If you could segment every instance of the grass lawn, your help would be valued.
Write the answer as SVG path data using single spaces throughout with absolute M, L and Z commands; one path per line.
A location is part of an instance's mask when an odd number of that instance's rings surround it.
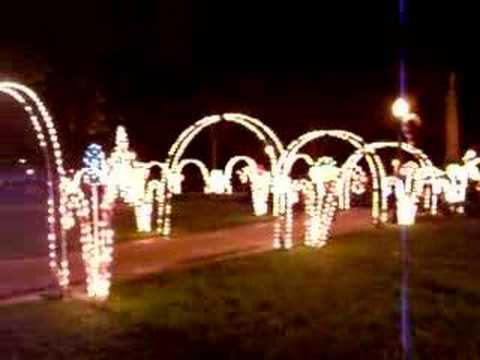
M 256 222 L 269 220 L 270 216 L 258 217 L 254 216 L 249 195 L 243 196 L 220 195 L 220 196 L 211 195 L 205 196 L 202 194 L 189 194 L 182 196 L 176 196 L 173 201 L 172 228 L 174 236 L 181 234 L 195 233 L 215 230 L 240 225 Z M 117 210 L 114 224 L 118 241 L 125 241 L 159 235 L 156 233 L 136 233 L 134 214 L 133 209 L 125 206 L 120 206 Z
M 400 277 L 398 229 L 390 228 L 335 237 L 325 248 L 318 250 L 299 248 L 289 252 L 276 252 L 199 267 L 188 271 L 158 275 L 140 281 L 115 284 L 112 297 L 106 305 L 100 306 L 74 301 L 51 302 L 0 307 L 0 352 L 5 359 L 327 359 L 401 359 L 399 344 L 399 281 Z M 410 295 L 412 314 L 414 348 L 417 359 L 480 359 L 480 261 L 480 220 L 459 219 L 440 222 L 421 223 L 410 230 L 413 258 Z

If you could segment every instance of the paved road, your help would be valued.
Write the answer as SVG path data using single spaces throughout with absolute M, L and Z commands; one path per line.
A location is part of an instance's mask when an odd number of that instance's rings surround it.
M 272 250 L 272 223 L 256 223 L 205 233 L 201 233 L 170 239 L 154 238 L 129 242 L 120 244 L 115 248 L 114 279 L 130 279 L 157 272 L 185 267 L 204 262 Z M 42 257 L 21 260 L 17 259 L 0 261 L 0 300 L 16 295 L 44 289 L 52 284 L 53 280 L 48 267 L 47 259 Z M 334 224 L 333 235 L 361 230 L 371 227 L 369 211 L 361 209 L 342 213 Z M 81 282 L 84 275 L 79 254 L 72 254 L 71 258 L 73 282 Z

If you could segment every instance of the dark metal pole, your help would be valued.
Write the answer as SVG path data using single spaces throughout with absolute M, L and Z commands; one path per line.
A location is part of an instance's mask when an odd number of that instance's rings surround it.
M 211 140 L 211 169 L 216 169 L 217 167 L 217 140 L 216 136 L 215 125 L 211 125 L 213 126 L 210 126 L 211 132 L 210 130 Z

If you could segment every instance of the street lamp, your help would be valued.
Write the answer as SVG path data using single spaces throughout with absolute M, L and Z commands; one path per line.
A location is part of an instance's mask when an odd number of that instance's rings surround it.
M 391 108 L 392 114 L 399 121 L 398 134 L 398 149 L 397 160 L 396 175 L 399 176 L 398 171 L 400 164 L 400 159 L 402 147 L 402 124 L 408 121 L 411 114 L 410 109 L 410 105 L 408 101 L 403 97 L 398 97 L 393 103 Z
M 410 105 L 408 101 L 405 98 L 399 97 L 393 103 L 391 108 L 393 116 L 402 122 L 405 121 L 410 113 Z

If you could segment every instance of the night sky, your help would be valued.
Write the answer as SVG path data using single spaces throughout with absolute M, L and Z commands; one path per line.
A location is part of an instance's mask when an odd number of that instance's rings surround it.
M 24 80 L 39 89 L 53 112 L 74 159 L 87 142 L 93 140 L 109 144 L 111 136 L 106 128 L 92 135 L 84 131 L 90 120 L 101 113 L 111 130 L 119 123 L 127 125 L 136 148 L 144 158 L 162 158 L 177 134 L 186 126 L 205 115 L 222 112 L 243 112 L 266 121 L 287 142 L 307 130 L 317 128 L 344 128 L 357 132 L 368 140 L 395 139 L 396 126 L 389 114 L 389 106 L 398 93 L 398 70 L 399 48 L 405 48 L 409 92 L 424 123 L 417 142 L 437 159 L 443 159 L 442 141 L 446 90 L 449 71 L 456 71 L 459 79 L 459 102 L 464 131 L 464 146 L 478 145 L 476 120 L 480 114 L 477 106 L 480 95 L 478 84 L 480 78 L 476 10 L 470 1 L 409 1 L 407 26 L 399 27 L 398 3 L 388 0 L 303 2 L 217 1 L 169 0 L 165 1 L 74 0 L 70 1 L 32 1 L 3 3 L 0 50 L 0 73 L 5 77 Z M 248 151 L 257 145 L 253 139 L 234 150 L 232 144 L 241 132 L 217 128 L 222 134 L 222 142 L 232 151 Z M 197 148 L 207 147 L 208 136 Z

